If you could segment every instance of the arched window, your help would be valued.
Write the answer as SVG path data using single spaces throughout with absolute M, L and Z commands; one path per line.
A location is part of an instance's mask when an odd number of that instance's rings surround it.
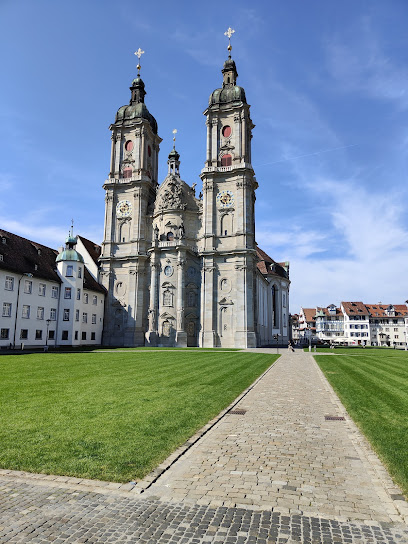
M 125 167 L 123 171 L 123 178 L 131 178 L 133 173 L 132 168 L 128 167 Z
M 221 166 L 231 166 L 232 164 L 232 157 L 230 154 L 226 154 L 222 156 L 221 161 Z
M 166 319 L 163 323 L 162 328 L 162 332 L 163 336 L 169 337 L 171 333 L 171 323 L 167 320 Z
M 230 136 L 232 131 L 231 132 L 231 127 L 229 125 L 225 125 L 222 130 L 222 136 L 226 138 Z
M 274 327 L 278 327 L 279 321 L 278 316 L 279 318 L 278 311 L 278 291 L 275 286 L 272 286 L 272 299 L 273 319 L 273 325 Z
M 173 241 L 174 239 L 174 233 L 172 232 L 168 232 L 167 235 L 167 240 L 169 241 Z
M 221 219 L 221 235 L 224 236 L 231 235 L 232 233 L 232 216 L 230 213 L 223 215 Z
M 188 306 L 190 307 L 194 307 L 196 303 L 196 296 L 194 291 L 189 291 L 188 294 Z
M 125 150 L 129 152 L 131 152 L 133 149 L 133 142 L 130 140 L 128 140 L 125 145 Z
M 172 306 L 173 304 L 173 296 L 171 291 L 170 290 L 166 290 L 163 294 L 163 305 L 166 306 Z

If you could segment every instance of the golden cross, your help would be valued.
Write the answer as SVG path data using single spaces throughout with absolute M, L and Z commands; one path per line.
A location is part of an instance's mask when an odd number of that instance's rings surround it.
M 232 49 L 231 42 L 231 37 L 234 32 L 235 34 L 235 30 L 230 27 L 229 27 L 227 31 L 223 33 L 225 34 L 224 35 L 228 37 L 229 41 L 228 50 L 230 53 Z
M 138 72 L 138 76 L 140 76 L 140 71 L 141 67 L 140 62 L 141 55 L 145 53 L 145 51 L 144 51 L 139 47 L 137 51 L 134 53 L 138 58 L 139 59 L 137 67 Z
M 176 139 L 177 129 L 173 129 L 172 134 L 173 132 L 174 137 L 173 135 L 173 142 L 174 142 L 173 146 L 175 149 L 175 143 Z

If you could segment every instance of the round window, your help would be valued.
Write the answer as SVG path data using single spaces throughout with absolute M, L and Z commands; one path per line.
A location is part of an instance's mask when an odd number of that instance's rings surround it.
M 133 150 L 133 142 L 129 140 L 128 140 L 125 145 L 125 150 L 129 152 Z
M 227 125 L 223 127 L 222 131 L 222 135 L 226 138 L 230 136 L 232 131 L 230 126 Z

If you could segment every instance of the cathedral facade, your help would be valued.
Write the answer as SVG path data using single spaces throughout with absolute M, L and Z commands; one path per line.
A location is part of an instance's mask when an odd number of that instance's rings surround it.
M 168 174 L 160 185 L 158 178 L 159 145 L 162 139 L 158 136 L 157 123 L 145 105 L 145 86 L 139 74 L 132 82 L 130 104 L 120 108 L 112 125 L 112 144 L 109 176 L 105 183 L 105 224 L 100 265 L 101 282 L 107 290 L 103 339 L 105 346 L 169 346 L 230 347 L 243 348 L 287 342 L 289 337 L 289 264 L 276 262 L 256 246 L 255 237 L 255 192 L 258 186 L 251 162 L 251 144 L 253 125 L 244 89 L 238 86 L 236 65 L 230 55 L 222 69 L 222 87 L 212 92 L 206 111 L 206 155 L 204 167 L 201 172 L 202 193 L 196 195 L 195 184 L 191 186 L 180 177 L 180 156 L 174 146 L 168 157 Z

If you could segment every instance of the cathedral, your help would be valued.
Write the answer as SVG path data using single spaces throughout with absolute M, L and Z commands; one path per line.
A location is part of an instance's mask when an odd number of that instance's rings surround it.
M 244 89 L 237 85 L 237 69 L 228 46 L 229 55 L 222 69 L 222 86 L 212 92 L 206 110 L 206 141 L 204 166 L 201 171 L 202 191 L 197 196 L 195 187 L 182 179 L 180 171 L 180 155 L 174 145 L 168 156 L 168 174 L 160 184 L 158 178 L 159 148 L 161 141 L 156 120 L 145 104 L 145 85 L 140 76 L 140 66 L 130 88 L 131 94 L 129 105 L 120 107 L 110 128 L 112 141 L 109 177 L 103 185 L 105 192 L 105 214 L 104 237 L 100 259 L 100 280 L 107 292 L 103 337 L 104 344 L 110 346 L 179 346 L 247 348 L 286 342 L 289 338 L 289 263 L 277 263 L 258 247 L 255 238 L 255 193 L 258 186 L 251 162 L 251 148 L 253 124 Z

